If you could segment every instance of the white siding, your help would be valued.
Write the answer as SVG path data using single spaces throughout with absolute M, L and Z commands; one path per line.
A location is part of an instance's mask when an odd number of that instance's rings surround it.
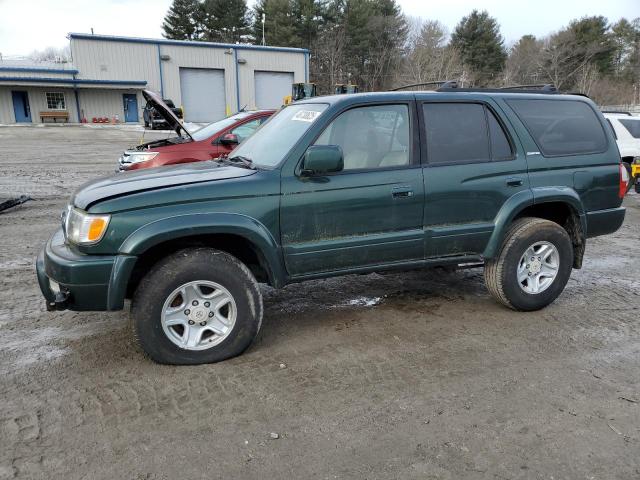
M 66 89 L 58 87 L 40 87 L 36 88 L 32 87 L 17 86 L 13 87 L 0 87 L 0 123 L 15 123 L 15 118 L 11 93 L 13 91 L 27 91 L 32 121 L 34 123 L 40 123 L 39 112 L 47 111 L 46 92 L 63 92 L 65 96 L 66 110 L 69 114 L 68 122 L 73 123 L 78 121 L 77 111 L 73 89 Z
M 0 87 L 0 123 L 5 124 L 14 123 L 15 119 L 13 109 L 11 93 L 11 88 L 7 87 Z
M 156 91 L 160 91 L 160 77 L 158 65 L 158 57 L 157 46 L 153 44 L 79 39 L 71 38 L 71 47 L 74 66 L 80 71 L 76 78 L 85 79 L 112 80 L 147 80 L 147 87 Z
M 135 90 L 117 90 L 95 89 L 85 88 L 87 89 L 80 89 L 78 93 L 81 111 L 89 123 L 92 123 L 92 119 L 95 117 L 99 118 L 106 117 L 110 120 L 117 115 L 121 123 L 124 123 L 124 112 L 123 93 L 137 93 L 138 107 L 138 116 L 139 122 L 142 122 L 142 112 L 145 102 L 141 94 Z

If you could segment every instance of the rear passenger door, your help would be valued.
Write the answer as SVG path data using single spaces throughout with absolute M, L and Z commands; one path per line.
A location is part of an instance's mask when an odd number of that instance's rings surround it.
M 431 100 L 432 96 L 425 96 L 419 104 L 425 200 L 424 217 L 426 258 L 435 257 L 482 254 L 494 229 L 496 216 L 505 202 L 511 197 L 529 188 L 525 155 L 510 124 L 506 120 L 497 105 L 482 99 L 463 101 L 438 96 L 438 101 Z

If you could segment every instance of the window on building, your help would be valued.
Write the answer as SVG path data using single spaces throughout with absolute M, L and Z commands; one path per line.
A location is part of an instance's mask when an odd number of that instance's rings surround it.
M 47 108 L 53 110 L 66 110 L 66 105 L 64 93 L 60 92 L 46 92 L 46 96 Z
M 343 113 L 334 120 L 324 131 L 316 141 L 314 145 L 339 145 L 342 149 L 344 157 L 344 170 L 386 168 L 410 165 L 410 139 L 409 110 L 407 105 L 380 105 L 354 108 Z
M 513 108 L 520 119 L 525 125 L 542 153 L 547 156 L 599 153 L 605 150 L 607 146 L 605 132 L 593 109 L 586 103 L 579 101 L 524 99 L 508 100 L 509 105 Z

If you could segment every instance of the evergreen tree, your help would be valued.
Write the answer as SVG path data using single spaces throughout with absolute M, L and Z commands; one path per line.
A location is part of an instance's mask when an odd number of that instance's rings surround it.
M 202 32 L 202 39 L 208 41 L 231 43 L 246 41 L 249 33 L 249 23 L 247 5 L 246 0 L 205 0 L 202 9 L 202 24 L 201 28 Z
M 504 40 L 500 33 L 498 22 L 485 11 L 473 10 L 470 15 L 463 18 L 456 27 L 451 37 L 451 44 L 461 53 L 464 64 L 471 69 L 476 76 L 479 84 L 486 84 L 503 69 L 507 55 L 504 46 Z
M 164 37 L 169 39 L 184 40 L 197 40 L 199 36 L 198 27 L 198 18 L 201 9 L 201 5 L 198 0 L 174 0 L 165 17 L 162 27 Z
M 575 48 L 574 55 L 578 55 L 591 57 L 590 62 L 595 65 L 600 73 L 609 73 L 613 70 L 614 62 L 615 47 L 611 36 L 608 32 L 608 23 L 606 18 L 602 16 L 595 16 L 593 17 L 585 17 L 579 20 L 571 22 L 568 29 L 573 35 L 575 42 Z
M 256 44 L 260 45 L 262 41 L 262 15 L 265 14 L 265 23 L 264 27 L 266 44 L 271 46 L 300 47 L 302 42 L 298 34 L 298 29 L 293 12 L 293 5 L 291 0 L 258 0 L 255 5 L 253 11 L 254 22 L 253 23 L 253 34 Z

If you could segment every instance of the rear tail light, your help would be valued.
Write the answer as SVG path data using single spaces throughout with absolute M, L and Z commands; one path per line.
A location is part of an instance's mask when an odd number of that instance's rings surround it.
M 630 179 L 628 171 L 621 162 L 619 165 L 619 191 L 618 195 L 620 199 L 624 198 L 628 188 L 628 184 Z

